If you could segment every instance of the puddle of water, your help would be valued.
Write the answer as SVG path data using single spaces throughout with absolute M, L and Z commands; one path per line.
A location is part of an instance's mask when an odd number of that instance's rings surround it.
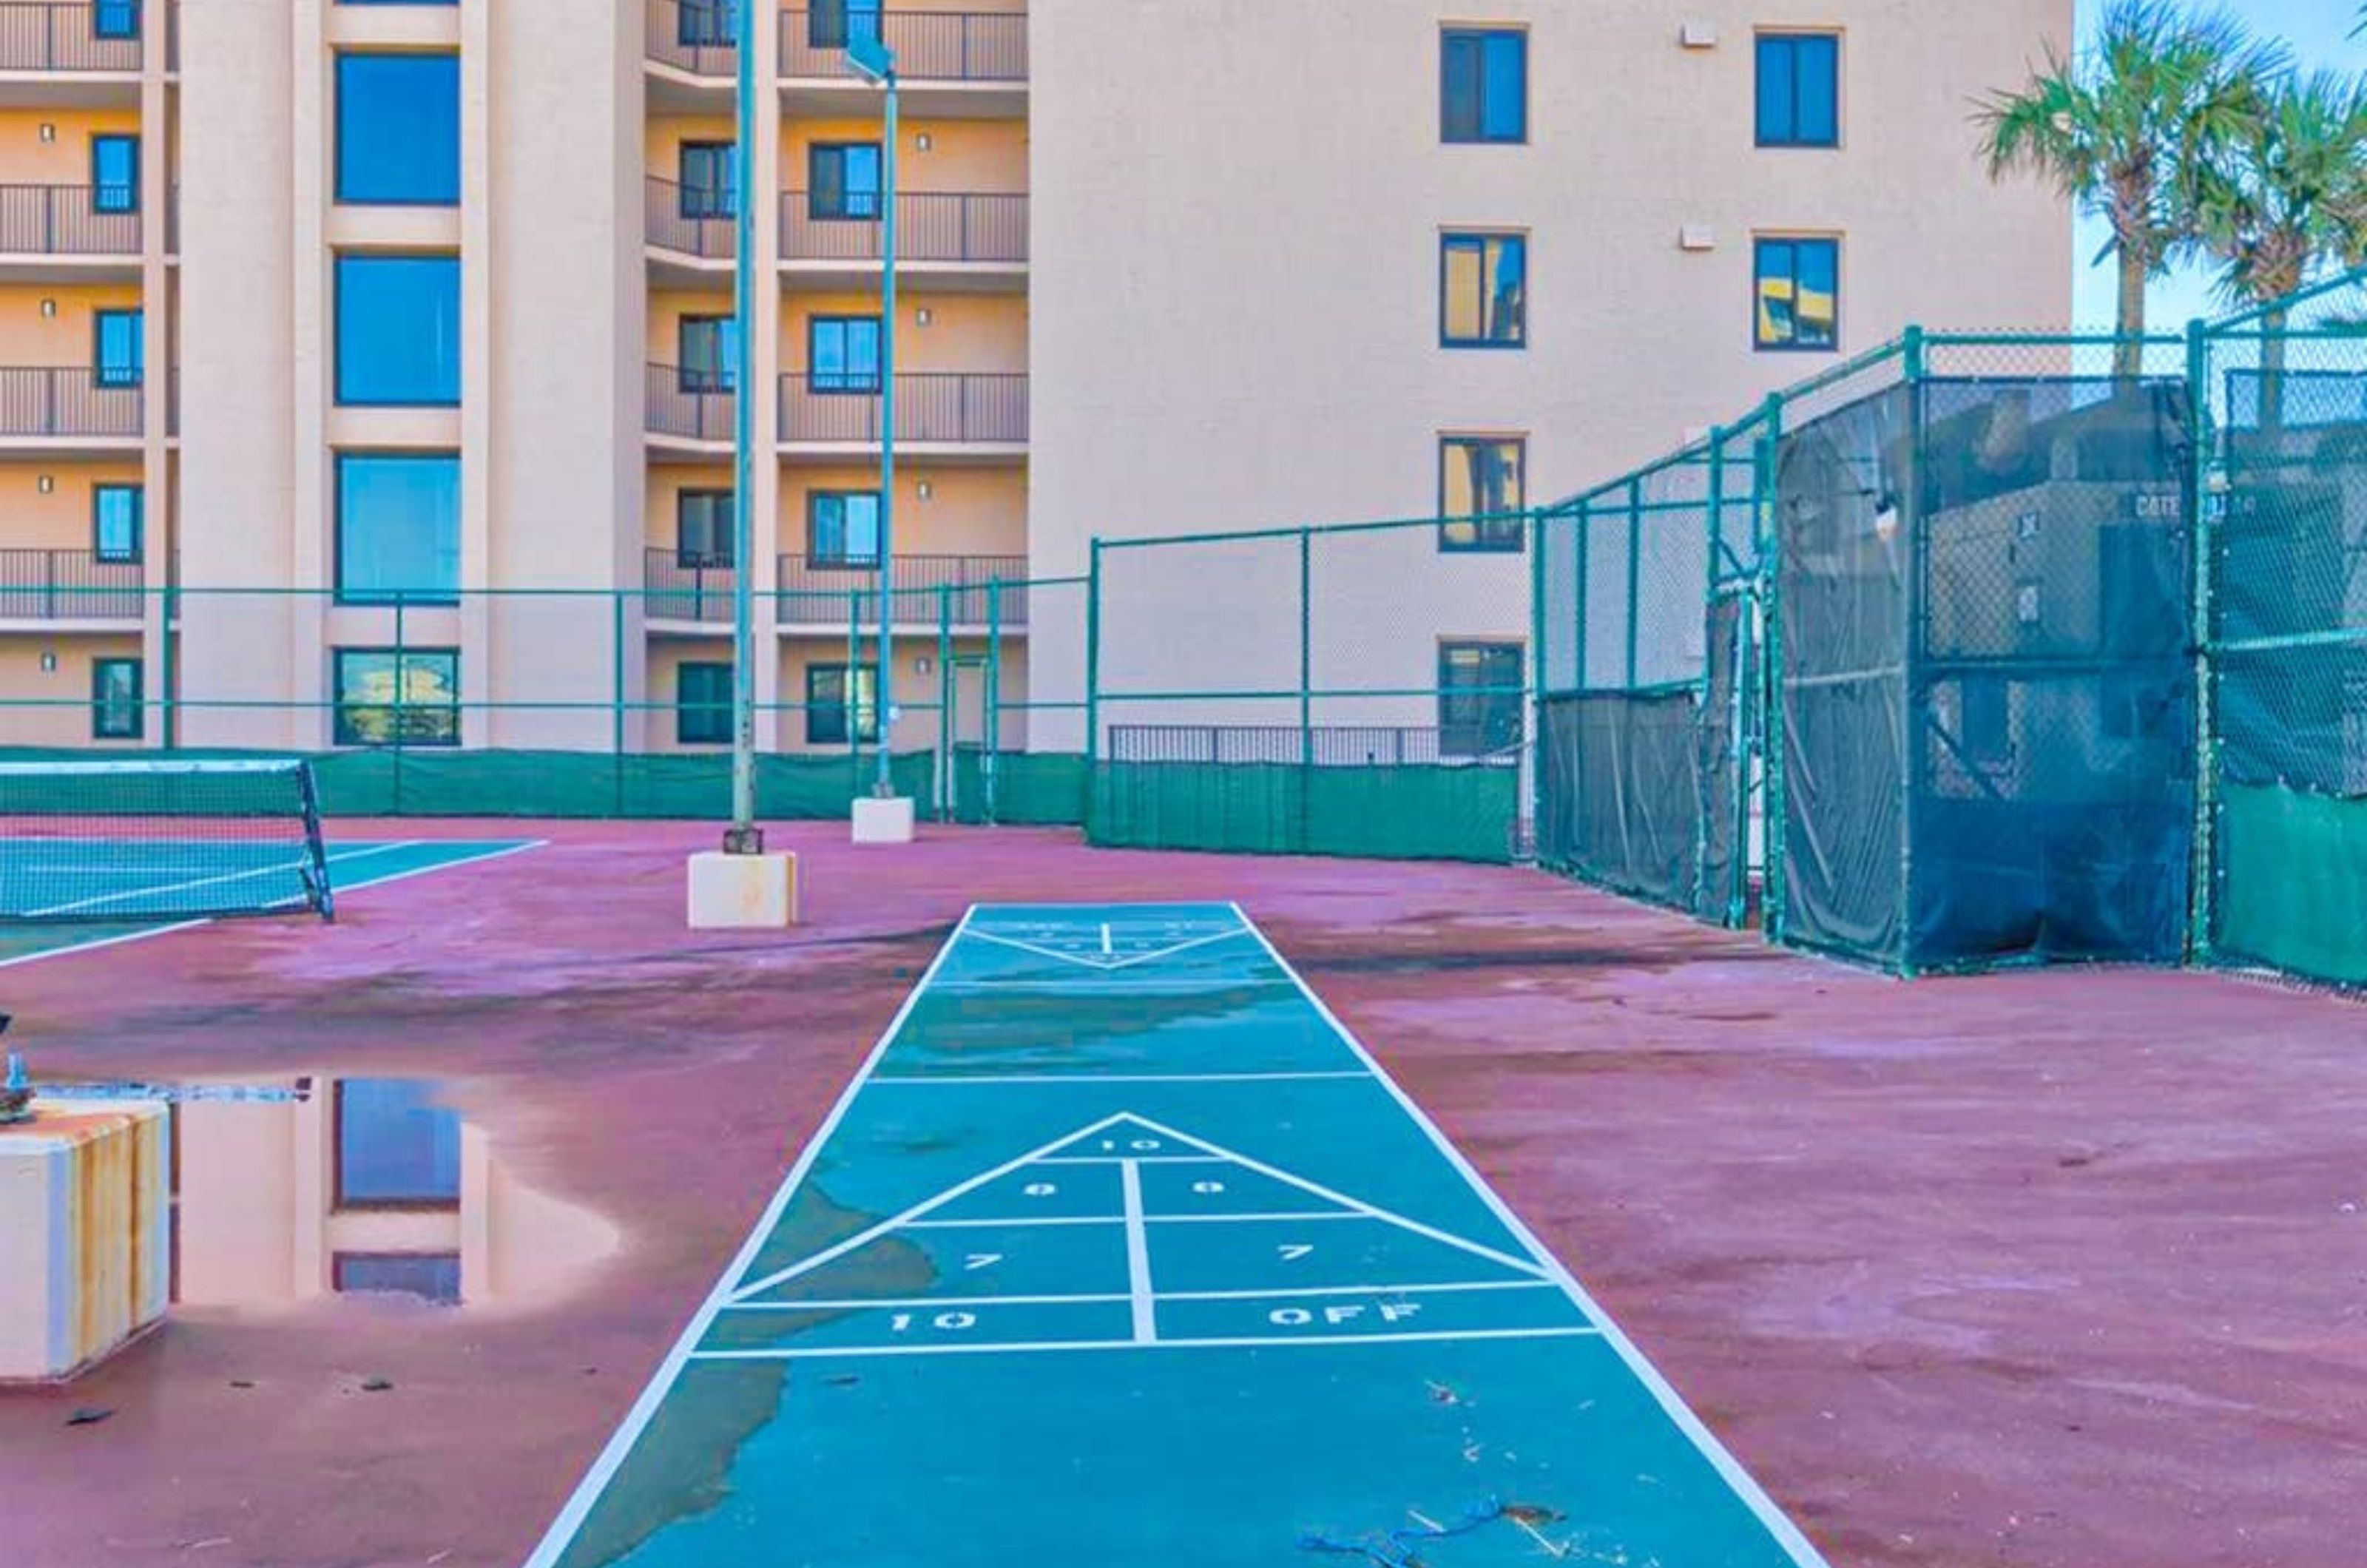
M 333 1299 L 476 1310 L 540 1306 L 567 1294 L 620 1243 L 616 1228 L 597 1214 L 529 1188 L 504 1169 L 489 1133 L 458 1108 L 447 1087 L 423 1079 L 313 1076 L 224 1089 L 200 1087 L 172 1095 L 172 1300 L 176 1307 L 274 1309 Z

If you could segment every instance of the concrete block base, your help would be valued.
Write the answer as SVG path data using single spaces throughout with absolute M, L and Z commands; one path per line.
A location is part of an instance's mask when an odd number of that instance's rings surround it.
M 0 1383 L 58 1381 L 90 1368 L 162 1321 L 167 1309 L 170 1275 L 170 1156 L 167 1110 L 161 1102 L 83 1103 L 36 1100 L 33 1120 L 0 1128 Z
M 852 841 L 857 845 L 901 844 L 912 842 L 915 830 L 914 803 L 910 797 L 856 797 L 852 804 Z
M 798 891 L 796 856 L 786 852 L 742 855 L 706 851 L 692 856 L 688 863 L 687 913 L 690 929 L 785 929 L 796 923 L 798 913 Z

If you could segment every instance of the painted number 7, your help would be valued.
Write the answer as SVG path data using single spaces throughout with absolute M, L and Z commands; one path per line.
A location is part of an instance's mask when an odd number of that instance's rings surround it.
M 1276 1248 L 1282 1261 L 1292 1262 L 1301 1259 L 1309 1255 L 1315 1249 L 1311 1245 L 1300 1244 L 1283 1244 Z

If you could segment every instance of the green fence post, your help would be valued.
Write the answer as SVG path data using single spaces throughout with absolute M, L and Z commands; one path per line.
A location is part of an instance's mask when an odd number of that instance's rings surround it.
M 938 615 L 937 668 L 939 687 L 936 800 L 939 821 L 953 819 L 958 783 L 956 773 L 955 695 L 952 670 L 952 606 L 956 587 L 941 583 L 936 590 Z
M 626 590 L 612 592 L 612 683 L 611 697 L 612 717 L 612 808 L 619 818 L 624 816 L 626 737 Z
M 1299 579 L 1298 600 L 1298 653 L 1299 721 L 1301 735 L 1301 767 L 1306 768 L 1313 764 L 1312 686 L 1311 529 L 1302 528 L 1298 536 Z
M 1769 942 L 1781 942 L 1784 937 L 1785 770 L 1783 682 L 1784 651 L 1782 632 L 1782 534 L 1778 511 L 1779 449 L 1784 425 L 1784 400 L 1781 392 L 1771 394 L 1764 405 L 1761 432 L 1754 445 L 1754 515 L 1766 648 L 1761 731 L 1761 765 L 1762 929 Z
M 850 788 L 860 787 L 860 728 L 856 680 L 863 662 L 860 642 L 862 617 L 861 589 L 855 588 L 848 590 L 847 657 L 842 684 L 842 714 L 850 764 Z M 884 723 L 885 693 L 874 692 L 875 724 Z M 879 589 L 884 592 L 888 578 L 884 568 L 878 575 Z
M 2210 513 L 2214 424 L 2210 413 L 2211 347 L 2209 329 L 2202 319 L 2193 319 L 2187 327 L 2191 463 L 2185 484 L 2189 537 L 2195 691 L 2194 809 L 2187 960 L 2191 964 L 2210 964 L 2214 955 L 2217 903 L 2216 835 L 2219 761 L 2216 726 L 2215 542 Z
M 1921 689 L 1926 628 L 1926 544 L 1920 490 L 1925 442 L 1925 333 L 1920 326 L 1909 325 L 1903 338 L 1903 370 L 1908 392 L 1907 468 L 1899 507 L 1907 553 L 1901 664 L 1903 741 L 1899 885 L 1901 931 L 1898 971 L 1906 978 L 1916 974 L 1914 880 L 1917 801 L 1923 789 L 1928 755 L 1926 700 Z
M 982 675 L 981 747 L 980 751 L 981 813 L 985 825 L 995 825 L 999 818 L 998 781 L 1000 756 L 1001 694 L 1000 672 L 1002 647 L 1001 604 L 1002 579 L 995 578 L 989 600 L 988 643 Z
M 1628 483 L 1628 505 L 1625 672 L 1625 687 L 1631 692 L 1637 683 L 1637 671 L 1642 509 L 1642 479 L 1635 479 Z
M 175 704 L 175 638 L 174 624 L 177 604 L 178 589 L 169 569 L 166 582 L 162 593 L 162 619 L 159 648 L 158 674 L 159 727 L 161 749 L 169 751 L 174 749 L 176 716 Z
M 1530 637 L 1528 728 L 1522 756 L 1528 773 L 1525 794 L 1532 860 L 1542 861 L 1540 850 L 1544 712 L 1549 655 L 1545 603 L 1547 513 L 1541 510 L 1529 513 L 1525 524 L 1530 547 Z M 1514 823 L 1516 860 L 1520 823 Z
M 1103 542 L 1097 535 L 1090 541 L 1086 615 L 1086 733 L 1084 753 L 1088 780 L 1088 801 L 1094 796 L 1090 784 L 1099 757 L 1100 698 L 1099 663 L 1100 660 L 1099 634 L 1103 592 Z
M 1589 627 L 1587 623 L 1590 603 L 1591 517 L 1591 501 L 1582 499 L 1578 504 L 1576 539 L 1574 549 L 1576 593 L 1573 608 L 1574 656 L 1574 688 L 1582 694 L 1588 687 Z
M 1716 614 L 1719 574 L 1718 558 L 1722 537 L 1723 479 L 1722 463 L 1725 431 L 1714 424 L 1709 433 L 1708 515 L 1706 519 L 1704 596 L 1702 608 L 1704 636 L 1704 662 L 1700 687 L 1700 705 L 1705 720 L 1715 681 L 1707 656 L 1711 648 L 1710 624 Z M 1703 788 L 1697 799 L 1696 850 L 1696 874 L 1693 914 L 1703 915 L 1707 896 L 1708 855 L 1715 794 L 1708 767 L 1703 766 Z M 1725 724 L 1730 734 L 1734 726 L 1729 718 Z
M 407 679 L 405 603 L 403 595 L 399 591 L 394 596 L 394 638 L 391 790 L 391 806 L 397 815 L 404 814 L 403 767 L 407 724 L 405 711 Z

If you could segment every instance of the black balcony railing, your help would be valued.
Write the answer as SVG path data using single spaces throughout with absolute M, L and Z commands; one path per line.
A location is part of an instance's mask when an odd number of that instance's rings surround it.
M 730 81 L 738 72 L 736 20 L 738 0 L 651 0 L 646 9 L 645 55 L 649 60 L 695 75 Z
M 733 618 L 736 573 L 730 564 L 670 549 L 651 547 L 645 551 L 643 613 L 647 619 L 700 623 L 730 623 Z
M 649 245 L 705 260 L 730 260 L 736 253 L 736 216 L 727 209 L 729 198 L 697 187 L 688 187 L 652 175 L 645 179 L 645 233 Z
M 917 373 L 895 377 L 895 432 L 898 442 L 952 444 L 1019 444 L 1028 439 L 1028 378 L 1023 373 Z M 788 442 L 877 444 L 882 434 L 882 400 L 876 377 L 866 382 L 843 375 L 816 377 L 797 371 L 781 377 L 780 437 Z
M 139 381 L 100 375 L 85 367 L 0 367 L 0 437 L 78 436 L 136 437 L 142 433 L 143 389 Z
M 844 48 L 856 28 L 870 30 L 895 53 L 898 76 L 908 82 L 1022 83 L 1027 76 L 1027 19 L 1025 12 L 949 13 L 891 10 L 875 14 L 847 9 L 793 10 L 782 12 L 781 75 L 789 78 L 840 78 L 854 75 L 844 61 Z
M 1027 199 L 1024 194 L 900 194 L 897 203 L 899 259 L 918 262 L 1021 263 L 1028 259 Z M 792 191 L 782 196 L 781 254 L 784 259 L 875 262 L 881 258 L 882 227 L 874 199 L 869 215 L 852 217 L 819 215 L 809 193 Z
M 74 621 L 140 621 L 144 610 L 144 565 L 138 559 L 105 559 L 87 550 L 0 548 L 0 620 Z
M 57 255 L 138 255 L 142 242 L 142 218 L 139 210 L 123 207 L 128 193 L 108 192 L 103 199 L 95 186 L 75 186 L 0 185 L 0 254 Z
M 646 428 L 651 434 L 709 442 L 728 442 L 733 439 L 737 399 L 732 391 L 709 376 L 667 365 L 649 365 L 645 382 Z
M 141 6 L 135 0 L 0 0 L 0 72 L 136 73 L 142 67 L 143 52 L 139 28 Z
M 898 555 L 890 570 L 895 624 L 934 626 L 941 621 L 966 626 L 1025 625 L 1025 556 Z M 880 574 L 876 561 L 840 561 L 800 554 L 779 557 L 776 617 L 781 625 L 846 626 L 877 624 Z M 990 605 L 999 596 L 999 611 Z

